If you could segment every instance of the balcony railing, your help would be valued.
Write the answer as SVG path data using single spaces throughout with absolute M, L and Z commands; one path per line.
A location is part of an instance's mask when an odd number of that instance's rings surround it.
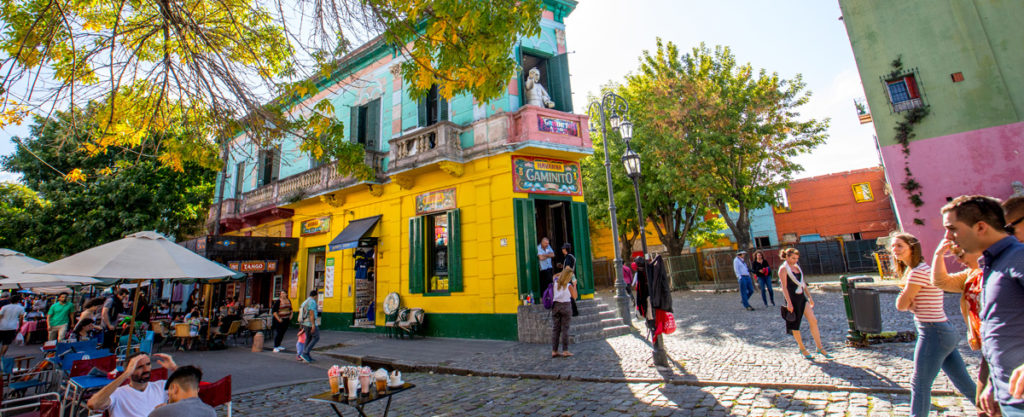
M 393 173 L 423 166 L 435 162 L 446 160 L 462 162 L 462 148 L 459 135 L 461 131 L 460 127 L 450 122 L 444 121 L 425 128 L 420 129 L 389 141 L 390 149 L 388 169 L 389 173 Z
M 269 207 L 273 207 L 295 202 L 309 196 L 325 193 L 359 183 L 361 181 L 351 176 L 339 174 L 336 169 L 337 161 L 335 161 L 274 182 L 243 194 L 240 209 L 240 213 L 249 213 Z M 383 181 L 383 161 L 386 156 L 385 153 L 367 150 L 365 162 L 373 168 L 378 181 Z

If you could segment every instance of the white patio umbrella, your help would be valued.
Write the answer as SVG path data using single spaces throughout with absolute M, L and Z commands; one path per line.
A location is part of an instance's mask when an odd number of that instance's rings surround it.
M 161 234 L 154 231 L 144 231 L 129 235 L 122 239 L 89 249 L 26 272 L 34 274 L 63 274 L 93 277 L 108 280 L 126 280 L 138 282 L 153 279 L 184 280 L 210 280 L 245 276 L 205 258 L 171 241 Z M 129 351 L 131 344 L 131 338 L 134 328 L 135 311 L 133 311 L 129 337 Z M 132 310 L 137 309 L 139 292 L 136 292 Z
M 62 287 L 72 285 L 88 285 L 102 282 L 87 276 L 81 276 L 58 274 L 40 274 L 26 273 L 27 270 L 46 265 L 45 262 L 35 259 L 13 250 L 0 248 L 0 289 L 56 287 Z

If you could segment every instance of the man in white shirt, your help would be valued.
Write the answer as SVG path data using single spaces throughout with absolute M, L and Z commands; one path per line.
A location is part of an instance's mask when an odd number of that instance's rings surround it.
M 152 368 L 150 356 L 143 353 L 138 353 L 131 357 L 123 373 L 99 391 L 88 400 L 87 405 L 90 410 L 97 411 L 108 410 L 112 417 L 146 417 L 159 405 L 167 402 L 168 398 L 165 388 L 165 380 L 150 382 L 150 376 Z M 178 368 L 171 357 L 165 354 L 156 354 L 152 357 L 169 372 L 173 372 Z M 126 378 L 130 380 L 129 384 L 122 386 Z
M 739 251 L 733 261 L 734 274 L 735 273 L 739 282 L 739 289 L 740 291 L 742 304 L 746 310 L 753 311 L 754 309 L 749 303 L 749 297 L 754 293 L 754 289 L 750 274 L 745 258 L 746 252 L 744 251 Z
M 22 324 L 25 314 L 25 309 L 20 304 L 22 299 L 20 294 L 15 294 L 10 297 L 9 304 L 3 306 L 0 310 L 0 346 L 0 357 L 5 356 L 10 345 L 15 339 Z
M 546 237 L 542 237 L 541 241 L 537 248 L 538 253 L 540 273 L 539 277 L 540 287 L 540 291 L 544 292 L 553 281 L 554 272 L 552 260 L 556 255 L 550 245 L 550 240 Z

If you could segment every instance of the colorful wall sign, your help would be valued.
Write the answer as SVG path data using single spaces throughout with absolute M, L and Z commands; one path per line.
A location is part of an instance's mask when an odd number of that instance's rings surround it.
M 542 116 L 538 116 L 538 128 L 540 131 L 566 135 L 579 137 L 579 125 L 576 121 L 553 118 Z
M 334 272 L 335 258 L 327 258 L 325 265 L 325 294 L 326 298 L 333 298 L 334 294 Z
M 228 269 L 244 273 L 276 272 L 278 260 L 246 260 L 244 261 L 231 261 L 227 262 Z
M 866 182 L 854 184 L 853 183 L 852 188 L 856 203 L 863 202 L 873 201 L 874 197 L 871 188 L 870 183 Z
M 443 190 L 430 192 L 422 194 L 416 196 L 416 214 L 421 214 L 439 211 L 450 210 L 456 208 L 456 188 L 450 188 Z
M 580 165 L 576 162 L 556 160 L 524 156 L 512 156 L 514 192 L 549 194 L 556 194 L 582 196 L 582 187 Z
M 331 218 L 329 216 L 307 220 L 302 222 L 300 228 L 300 235 L 303 236 L 325 233 L 330 231 L 330 222 Z

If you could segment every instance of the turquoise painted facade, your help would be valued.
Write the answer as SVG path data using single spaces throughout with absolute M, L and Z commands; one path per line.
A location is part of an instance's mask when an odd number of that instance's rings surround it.
M 401 63 L 394 50 L 379 40 L 358 49 L 344 59 L 348 64 L 339 69 L 331 79 L 317 83 L 323 88 L 334 87 L 348 75 L 358 74 L 359 80 L 348 84 L 330 97 L 338 118 L 347 123 L 354 107 L 364 105 L 372 99 L 380 99 L 380 137 L 375 150 L 386 153 L 391 149 L 387 140 L 399 137 L 419 127 L 417 102 L 408 95 L 408 83 L 397 79 L 391 68 Z M 538 54 L 548 58 L 566 54 L 564 18 L 576 7 L 574 0 L 544 0 L 546 10 L 540 23 L 541 33 L 537 36 L 519 39 L 512 53 L 519 58 L 524 52 Z M 503 113 L 519 109 L 523 103 L 521 83 L 522 75 L 518 73 L 503 96 L 486 103 L 480 103 L 473 97 L 467 94 L 456 95 L 447 101 L 448 120 L 457 125 L 464 126 Z M 231 199 L 238 192 L 245 193 L 259 188 L 258 149 L 238 136 L 227 161 L 227 179 L 224 183 L 224 199 Z M 299 140 L 285 138 L 280 147 L 281 158 L 275 175 L 278 180 L 302 173 L 314 167 L 315 161 L 299 149 Z M 459 135 L 463 149 L 474 146 L 473 132 L 468 130 Z M 221 180 L 219 174 L 214 198 L 220 195 Z M 573 108 L 558 109 L 571 113 Z M 242 167 L 239 178 L 239 163 Z M 354 137 L 349 131 L 348 137 Z
M 748 215 L 750 222 L 750 239 L 753 244 L 758 245 L 758 239 L 767 238 L 769 244 L 766 246 L 775 246 L 779 245 L 773 210 L 769 207 L 762 207 L 750 211 Z M 730 228 L 726 228 L 723 233 L 730 241 L 735 243 L 736 239 Z M 730 218 L 734 218 L 739 214 L 734 211 L 730 211 Z

